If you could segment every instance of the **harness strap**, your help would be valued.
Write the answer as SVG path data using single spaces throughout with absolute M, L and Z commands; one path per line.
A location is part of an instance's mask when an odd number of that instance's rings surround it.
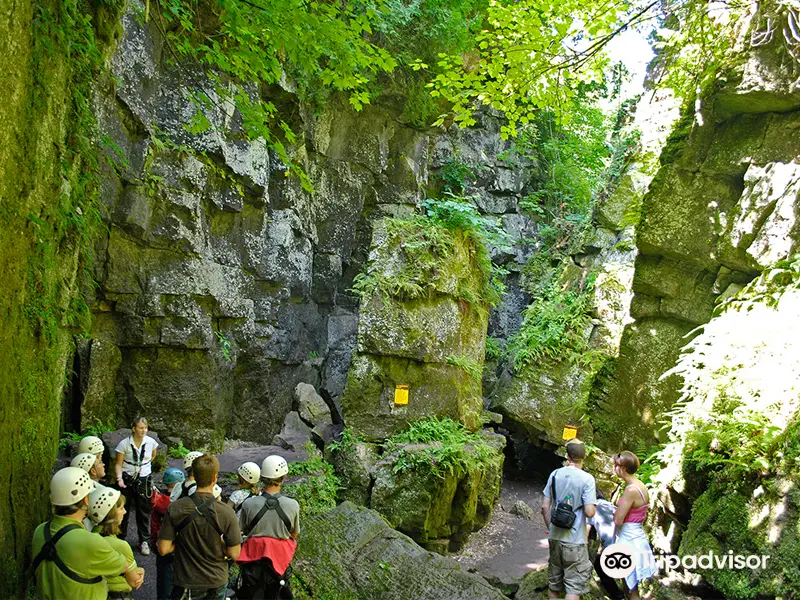
M 281 494 L 272 495 L 265 493 L 261 494 L 265 499 L 265 503 L 253 519 L 248 525 L 243 533 L 245 537 L 253 530 L 263 517 L 269 510 L 275 510 L 278 514 L 286 528 L 288 533 L 291 534 L 292 530 L 291 522 L 285 512 L 280 505 L 279 498 Z
M 103 580 L 102 576 L 98 576 L 89 579 L 81 577 L 73 571 L 62 561 L 57 552 L 56 545 L 63 536 L 70 531 L 83 528 L 77 524 L 70 524 L 63 527 L 53 537 L 51 531 L 51 526 L 52 520 L 45 522 L 44 529 L 44 536 L 45 542 L 39 553 L 35 558 L 31 567 L 31 572 L 34 573 L 42 562 L 46 560 L 54 562 L 61 572 L 71 579 L 79 583 L 89 585 L 99 583 Z
M 205 503 L 197 498 L 196 494 L 190 497 L 195 505 L 195 511 L 191 514 L 175 528 L 176 535 L 178 534 L 195 519 L 198 515 L 202 515 L 221 537 L 223 534 L 215 517 L 211 510 L 210 505 Z

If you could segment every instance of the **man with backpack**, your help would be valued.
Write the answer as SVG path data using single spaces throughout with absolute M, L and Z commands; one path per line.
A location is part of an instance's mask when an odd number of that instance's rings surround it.
M 261 495 L 252 496 L 243 502 L 239 516 L 241 528 L 246 538 L 238 562 L 241 568 L 242 582 L 236 597 L 245 600 L 284 600 L 293 598 L 288 583 L 291 570 L 290 564 L 296 548 L 296 539 L 299 533 L 299 504 L 294 500 L 281 494 L 281 488 L 288 473 L 288 465 L 285 459 L 278 455 L 270 455 L 262 462 L 261 475 L 266 482 Z
M 228 569 L 227 558 L 235 560 L 241 552 L 241 534 L 235 513 L 229 506 L 217 501 L 213 493 L 219 470 L 219 460 L 214 456 L 205 454 L 193 461 L 192 467 L 196 482 L 196 491 L 188 497 L 179 498 L 169 506 L 159 533 L 158 551 L 163 556 L 175 551 L 172 600 L 223 600 L 228 581 Z
M 566 592 L 566 600 L 579 600 L 580 596 L 589 592 L 588 583 L 591 577 L 592 565 L 588 555 L 586 520 L 595 516 L 597 502 L 595 481 L 593 476 L 583 470 L 583 461 L 586 455 L 585 445 L 579 439 L 571 439 L 566 446 L 568 465 L 552 472 L 543 491 L 544 495 L 542 513 L 549 537 L 548 598 L 562 598 Z
M 89 532 L 82 523 L 88 512 L 89 496 L 93 488 L 92 481 L 82 468 L 68 467 L 57 471 L 50 483 L 50 495 L 55 515 L 50 520 L 38 526 L 33 535 L 32 549 L 34 560 L 31 571 L 35 573 L 37 590 L 40 600 L 105 600 L 109 594 L 103 578 L 122 575 L 133 589 L 137 589 L 142 585 L 144 572 L 111 546 L 105 538 Z

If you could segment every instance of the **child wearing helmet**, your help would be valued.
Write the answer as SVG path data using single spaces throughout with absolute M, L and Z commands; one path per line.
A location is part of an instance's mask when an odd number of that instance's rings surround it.
M 102 487 L 94 490 L 89 497 L 89 518 L 94 525 L 92 532 L 104 537 L 111 546 L 125 557 L 128 562 L 133 564 L 133 568 L 144 574 L 144 569 L 137 566 L 131 546 L 126 541 L 116 537 L 120 532 L 120 526 L 126 511 L 125 506 L 125 498 L 119 490 L 107 487 Z M 132 587 L 122 575 L 106 577 L 109 593 L 109 597 L 124 600 L 132 600 Z
M 162 481 L 166 488 L 166 493 L 162 493 L 155 487 L 151 500 L 152 506 L 150 526 L 151 546 L 157 547 L 158 535 L 161 529 L 164 516 L 171 503 L 171 493 L 175 487 L 180 485 L 186 480 L 186 476 L 181 469 L 172 467 L 165 470 Z M 173 555 L 169 554 L 165 556 L 156 553 L 156 578 L 157 598 L 171 598 L 172 589 Z
M 299 532 L 299 503 L 279 492 L 288 473 L 288 465 L 285 459 L 278 455 L 271 455 L 264 460 L 261 467 L 261 476 L 265 483 L 261 496 L 252 496 L 244 501 L 239 516 L 240 526 L 246 539 L 237 562 L 241 565 L 242 583 L 236 598 L 246 599 L 267 598 L 292 598 L 288 583 L 291 572 L 290 564 L 296 549 L 296 539 Z
M 195 479 L 192 467 L 194 461 L 201 456 L 203 456 L 203 453 L 198 451 L 191 451 L 183 458 L 183 469 L 186 474 L 186 478 L 183 482 L 179 482 L 172 490 L 170 497 L 171 501 L 174 502 L 180 498 L 188 496 L 190 492 L 196 485 Z
M 256 496 L 260 494 L 261 486 L 260 481 L 261 471 L 259 466 L 253 462 L 245 462 L 238 468 L 237 473 L 240 488 L 232 493 L 228 501 L 228 505 L 238 514 L 244 501 L 251 496 Z
M 104 578 L 122 575 L 133 589 L 139 589 L 143 580 L 143 571 L 138 570 L 135 564 L 110 545 L 108 539 L 89 533 L 82 524 L 82 519 L 87 516 L 92 483 L 87 473 L 76 467 L 67 467 L 56 472 L 51 481 L 50 488 L 51 502 L 54 508 L 54 516 L 48 521 L 38 526 L 33 535 L 32 551 L 34 558 L 32 570 L 36 575 L 36 585 L 40 600 L 103 600 L 108 597 Z M 51 560 L 52 551 L 56 553 L 60 561 Z

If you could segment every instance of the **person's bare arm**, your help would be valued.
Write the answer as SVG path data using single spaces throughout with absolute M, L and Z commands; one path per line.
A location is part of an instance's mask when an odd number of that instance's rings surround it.
M 122 477 L 124 457 L 124 453 L 116 452 L 115 466 L 116 478 L 118 485 L 122 488 L 126 487 L 123 482 Z
M 230 558 L 235 561 L 239 557 L 241 549 L 241 544 L 238 545 L 226 547 L 226 555 Z
M 542 510 L 541 510 L 546 530 L 549 529 L 551 516 L 551 499 L 544 496 L 542 504 Z
M 158 550 L 160 555 L 164 556 L 168 554 L 173 552 L 175 548 L 173 540 L 169 540 L 159 539 L 158 542 Z
M 594 504 L 588 504 L 583 506 L 584 514 L 585 512 L 586 517 L 591 518 L 595 516 L 596 512 L 596 505 Z

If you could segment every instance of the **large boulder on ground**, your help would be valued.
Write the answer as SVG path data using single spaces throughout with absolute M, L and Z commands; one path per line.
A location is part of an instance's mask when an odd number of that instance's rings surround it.
M 478 575 L 462 571 L 461 566 L 453 560 L 422 549 L 405 535 L 392 529 L 377 512 L 345 502 L 335 509 L 305 521 L 294 563 L 295 582 L 293 590 L 297 598 L 368 598 L 372 600 L 504 600 L 504 596 Z
M 280 433 L 273 438 L 273 444 L 289 450 L 295 451 L 303 448 L 312 438 L 312 430 L 300 417 L 299 412 L 292 411 L 287 414 Z
M 369 506 L 372 487 L 375 476 L 376 466 L 380 458 L 378 445 L 369 443 L 357 442 L 353 444 L 339 447 L 326 447 L 325 459 L 333 465 L 342 486 L 337 494 L 339 501 L 350 501 L 361 506 Z
M 401 465 L 415 462 L 414 454 L 423 463 L 432 445 L 422 444 L 400 446 L 385 455 L 375 468 L 375 478 L 369 505 L 384 515 L 391 524 L 425 547 L 441 552 L 459 549 L 471 532 L 485 525 L 499 496 L 502 473 L 504 437 L 487 433 L 487 444 L 480 453 L 470 446 L 464 447 L 464 458 L 459 468 L 437 472 L 431 469 L 402 467 Z

